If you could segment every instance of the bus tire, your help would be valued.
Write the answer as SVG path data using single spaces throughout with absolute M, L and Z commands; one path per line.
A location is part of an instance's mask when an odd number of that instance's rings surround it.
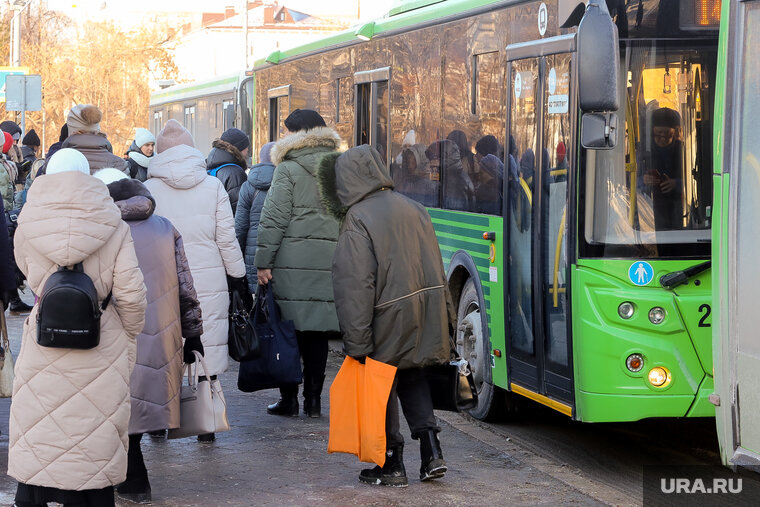
M 496 395 L 497 388 L 492 384 L 491 366 L 490 341 L 484 334 L 484 321 L 485 315 L 480 312 L 480 299 L 473 279 L 469 278 L 463 286 L 457 310 L 457 324 L 456 343 L 459 354 L 468 361 L 472 370 L 478 394 L 478 405 L 469 411 L 470 416 L 480 420 L 489 420 L 497 415 L 500 396 Z

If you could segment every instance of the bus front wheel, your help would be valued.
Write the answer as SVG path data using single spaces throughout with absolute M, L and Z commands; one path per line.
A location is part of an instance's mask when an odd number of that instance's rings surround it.
M 483 334 L 485 314 L 481 312 L 480 301 L 474 280 L 471 278 L 464 284 L 458 306 L 457 317 L 458 324 L 456 338 L 457 349 L 460 355 L 469 362 L 478 393 L 478 405 L 468 413 L 479 420 L 485 420 L 494 416 L 494 395 L 496 388 L 492 385 L 491 366 L 491 358 L 488 337 Z

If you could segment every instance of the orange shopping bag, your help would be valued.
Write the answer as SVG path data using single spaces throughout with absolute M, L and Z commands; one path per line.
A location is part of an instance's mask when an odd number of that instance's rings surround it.
M 328 452 L 342 452 L 357 455 L 361 461 L 375 463 L 383 467 L 386 451 L 385 420 L 387 403 L 396 373 L 396 367 L 367 358 L 364 365 L 347 356 L 330 388 L 330 420 Z

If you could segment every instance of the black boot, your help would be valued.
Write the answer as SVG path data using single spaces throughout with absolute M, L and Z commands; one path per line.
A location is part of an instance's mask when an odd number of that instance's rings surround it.
M 378 485 L 398 487 L 408 487 L 408 480 L 403 462 L 403 443 L 386 451 L 386 460 L 383 467 L 377 466 L 371 469 L 365 469 L 361 471 L 359 478 L 361 482 L 374 485 Z
M 116 486 L 116 492 L 119 497 L 130 502 L 141 504 L 146 504 L 151 502 L 151 489 L 140 445 L 142 434 L 129 435 L 128 464 L 127 468 L 126 481 Z
M 314 375 L 305 379 L 304 386 L 304 405 L 303 410 L 306 415 L 312 418 L 317 418 L 321 417 L 321 394 L 325 377 L 325 375 Z
M 23 302 L 20 298 L 16 292 L 15 298 L 11 299 L 9 307 L 11 314 L 17 315 L 30 313 L 33 307 Z
M 442 478 L 447 470 L 446 464 L 443 458 L 440 443 L 436 431 L 432 430 L 427 430 L 426 432 L 418 434 L 420 441 L 420 450 L 421 458 L 420 481 Z
M 293 386 L 280 387 L 281 399 L 276 403 L 272 404 L 267 407 L 267 414 L 296 417 L 299 413 L 299 407 L 297 395 L 298 393 L 298 386 L 297 384 Z

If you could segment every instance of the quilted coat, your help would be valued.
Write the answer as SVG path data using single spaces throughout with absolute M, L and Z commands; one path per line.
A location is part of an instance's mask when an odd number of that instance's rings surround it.
M 346 353 L 352 357 L 365 356 L 405 369 L 441 364 L 450 359 L 449 332 L 456 326 L 456 316 L 448 289 L 441 255 L 430 216 L 423 206 L 393 190 L 393 181 L 378 152 L 365 144 L 348 151 L 339 157 L 335 154 L 325 157 L 319 170 L 320 188 L 327 209 L 342 219 L 338 243 L 332 263 L 335 300 Z
M 240 247 L 236 239 L 233 218 L 228 195 L 221 182 L 206 173 L 206 164 L 200 151 L 186 145 L 178 145 L 161 152 L 151 158 L 148 169 L 148 180 L 144 183 L 156 201 L 156 213 L 169 219 L 182 236 L 185 250 L 203 316 L 203 333 L 201 337 L 204 348 L 205 360 L 211 376 L 224 372 L 228 366 L 228 319 L 229 297 L 226 275 L 236 278 L 245 277 L 245 267 Z
M 93 174 L 98 170 L 105 168 L 115 168 L 128 174 L 129 168 L 127 161 L 113 154 L 112 146 L 105 134 L 99 133 L 84 133 L 74 134 L 68 137 L 62 144 L 62 148 L 73 148 L 82 153 L 87 159 L 90 165 L 91 174 Z
M 146 303 L 146 292 L 129 229 L 102 182 L 78 171 L 39 176 L 30 190 L 15 235 L 15 257 L 33 292 L 40 294 L 47 279 L 61 265 L 71 266 L 80 262 L 93 282 L 101 301 L 111 290 L 113 298 L 101 318 L 100 344 L 89 351 L 40 347 L 36 341 L 36 305 L 24 325 L 21 349 L 17 359 L 9 425 L 8 474 L 22 483 L 68 490 L 101 489 L 125 481 L 127 465 L 128 427 L 130 415 L 129 377 L 135 361 L 135 337 L 143 328 Z
M 200 336 L 203 331 L 201 311 L 180 234 L 166 218 L 154 214 L 155 201 L 144 185 L 136 179 L 123 179 L 109 184 L 108 189 L 122 215 L 122 219 L 129 224 L 140 268 L 143 274 L 147 291 L 147 305 L 144 328 L 137 338 L 137 360 L 130 379 L 131 397 L 131 412 L 129 435 L 179 427 L 180 415 L 179 397 L 183 370 L 183 337 Z
M 298 331 L 339 331 L 332 288 L 331 262 L 338 235 L 338 222 L 324 211 L 320 202 L 315 175 L 321 157 L 339 147 L 340 138 L 336 132 L 325 126 L 294 133 L 277 142 L 272 149 L 271 158 L 276 167 L 268 194 L 262 210 L 258 231 L 258 243 L 254 261 L 257 269 L 272 269 L 273 290 L 284 320 L 293 320 Z
M 237 238 L 244 255 L 249 288 L 252 294 L 256 294 L 257 284 L 257 272 L 254 260 L 257 246 L 258 227 L 261 213 L 272 179 L 274 167 L 271 163 L 260 163 L 253 166 L 250 170 L 246 181 L 242 186 L 240 190 L 238 205 L 235 215 L 235 228 Z

